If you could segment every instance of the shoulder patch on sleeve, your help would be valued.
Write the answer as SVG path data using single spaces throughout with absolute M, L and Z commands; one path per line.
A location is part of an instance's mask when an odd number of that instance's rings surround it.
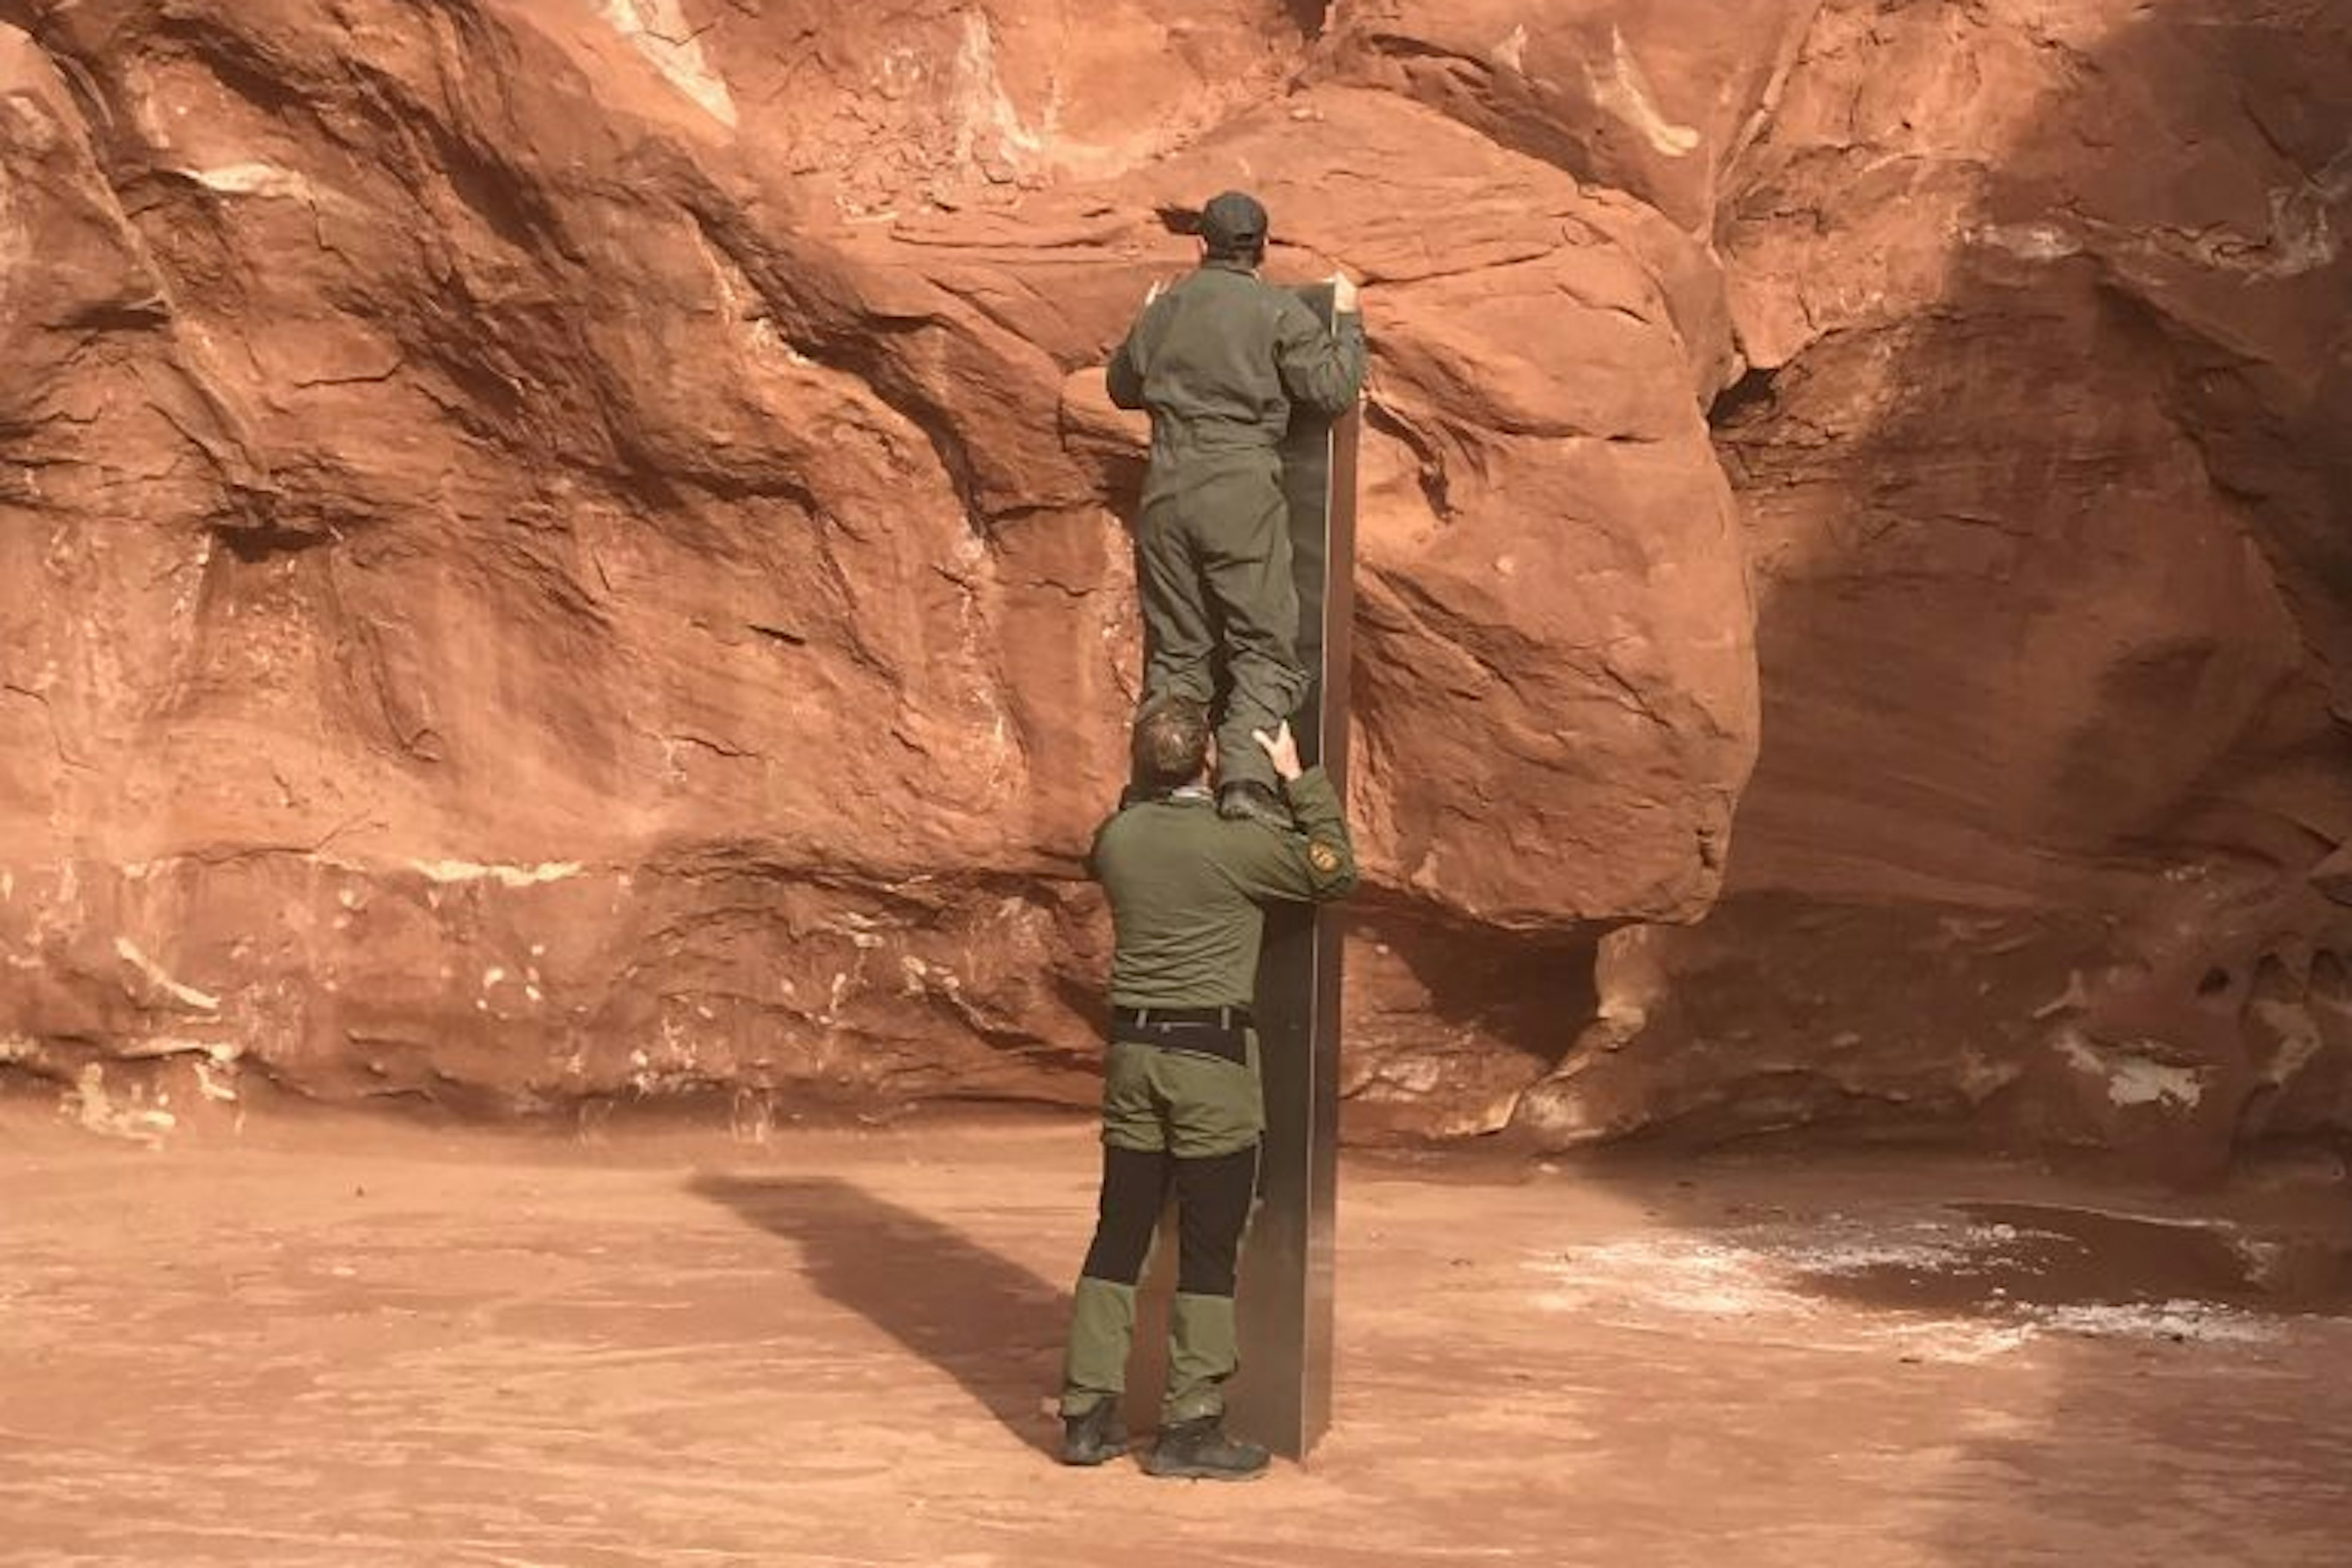
M 1328 874 L 1338 870 L 1341 863 L 1338 851 L 1329 844 L 1318 841 L 1311 844 L 1307 852 L 1310 864 L 1318 872 Z

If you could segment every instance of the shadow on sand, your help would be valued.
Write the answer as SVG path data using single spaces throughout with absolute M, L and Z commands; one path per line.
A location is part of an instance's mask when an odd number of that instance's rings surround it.
M 858 1314 L 956 1381 L 1005 1427 L 1031 1447 L 1055 1453 L 1060 1428 L 1045 1404 L 1056 1384 L 1060 1341 L 1069 1310 L 1068 1292 L 934 1219 L 871 1194 L 854 1184 L 827 1176 L 743 1177 L 705 1174 L 693 1179 L 690 1190 L 730 1209 L 753 1226 L 796 1245 L 806 1279 L 819 1294 Z M 874 1397 L 886 1402 L 891 1391 L 880 1384 Z

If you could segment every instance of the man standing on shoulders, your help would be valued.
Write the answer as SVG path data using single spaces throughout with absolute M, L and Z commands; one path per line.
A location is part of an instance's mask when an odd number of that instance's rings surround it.
M 1140 795 L 1098 830 L 1090 863 L 1109 900 L 1116 934 L 1103 1113 L 1104 1160 L 1097 1229 L 1076 1289 L 1062 1400 L 1065 1463 L 1098 1466 L 1127 1449 L 1121 1410 L 1140 1275 L 1169 1192 L 1178 1200 L 1179 1267 L 1171 1321 L 1169 1377 L 1159 1436 L 1143 1467 L 1156 1476 L 1241 1480 L 1264 1471 L 1268 1451 L 1223 1432 L 1224 1385 L 1238 1365 L 1234 1302 L 1239 1249 L 1255 1193 L 1264 1113 L 1256 1037 L 1250 1014 L 1267 902 L 1333 900 L 1352 889 L 1358 875 L 1340 800 L 1321 769 L 1303 770 L 1286 723 L 1252 735 L 1253 752 L 1280 782 L 1297 817 L 1295 826 L 1221 817 L 1209 785 L 1221 756 L 1204 702 L 1178 696 L 1150 709 L 1134 725 L 1133 757 Z
M 1296 294 L 1259 279 L 1269 231 L 1266 210 L 1248 194 L 1226 191 L 1206 203 L 1201 219 L 1202 266 L 1169 288 L 1156 287 L 1107 371 L 1108 394 L 1118 406 L 1150 411 L 1153 438 L 1138 533 L 1137 578 L 1147 641 L 1142 710 L 1171 695 L 1209 703 L 1221 632 L 1233 687 L 1217 731 L 1224 766 L 1217 805 L 1223 814 L 1288 825 L 1268 763 L 1249 740 L 1255 731 L 1273 731 L 1297 710 L 1310 680 L 1296 652 L 1299 617 L 1278 451 L 1296 402 L 1335 417 L 1352 406 L 1361 389 L 1367 355 L 1353 283 L 1335 274 L 1335 323 L 1328 329 Z

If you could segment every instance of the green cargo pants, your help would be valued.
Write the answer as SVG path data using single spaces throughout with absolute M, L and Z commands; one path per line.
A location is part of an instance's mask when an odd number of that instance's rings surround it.
M 1179 1271 L 1171 1313 L 1168 1382 L 1162 1404 L 1163 1424 L 1222 1415 L 1224 1386 L 1240 1362 L 1234 1306 L 1239 1251 L 1254 1197 L 1264 1113 L 1255 1033 L 1244 1063 L 1130 1041 L 1113 1041 L 1107 1064 L 1104 1108 L 1104 1165 L 1096 1235 L 1076 1290 L 1060 1408 L 1071 1416 L 1124 1394 L 1136 1318 L 1136 1293 L 1171 1190 L 1177 1199 Z
M 1300 612 L 1278 457 L 1273 451 L 1193 454 L 1181 460 L 1158 453 L 1137 534 L 1139 597 L 1146 630 L 1145 706 L 1171 694 L 1210 703 L 1214 696 L 1216 656 L 1223 653 L 1231 683 L 1218 731 L 1221 783 L 1251 780 L 1275 786 L 1272 764 L 1250 737 L 1254 729 L 1271 732 L 1297 710 L 1311 680 L 1297 652 Z

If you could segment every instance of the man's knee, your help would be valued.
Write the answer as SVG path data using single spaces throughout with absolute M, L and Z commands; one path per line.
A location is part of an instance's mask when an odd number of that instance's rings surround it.
M 1180 1160 L 1177 1167 L 1181 1223 L 1178 1289 L 1184 1294 L 1204 1297 L 1232 1297 L 1235 1292 L 1239 1248 L 1254 1199 L 1259 1162 L 1256 1142 L 1222 1155 Z
M 1081 1272 L 1085 1279 L 1132 1286 L 1140 1277 L 1166 1195 L 1169 1175 L 1168 1158 L 1162 1152 L 1124 1148 L 1106 1145 L 1096 1233 Z
M 1287 718 L 1298 710 L 1310 682 L 1307 673 L 1292 654 L 1281 658 L 1236 656 L 1233 662 L 1234 691 L 1228 712 L 1235 719 L 1254 710 L 1275 719 Z

